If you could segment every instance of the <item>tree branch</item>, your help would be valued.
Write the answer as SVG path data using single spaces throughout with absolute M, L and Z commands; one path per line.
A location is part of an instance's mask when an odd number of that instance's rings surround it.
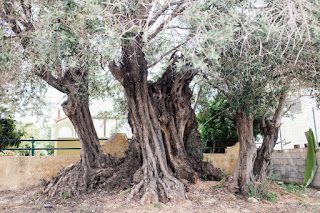
M 51 72 L 42 68 L 37 67 L 37 69 L 40 71 L 36 72 L 35 73 L 35 74 L 45 81 L 51 86 L 58 90 L 59 91 L 63 93 L 68 94 L 68 92 L 60 83 L 58 79 L 53 76 Z
M 118 67 L 114 61 L 113 61 L 109 63 L 108 67 L 113 76 L 123 85 L 123 72 L 119 66 Z
M 197 94 L 193 109 L 195 113 L 197 105 L 200 98 L 200 95 L 202 91 L 203 84 L 203 82 L 200 86 L 199 90 Z
M 148 65 L 148 69 L 154 66 L 158 63 L 166 56 L 172 52 L 176 50 L 190 40 L 188 38 L 188 40 L 176 46 L 170 50 L 166 52 L 162 55 L 161 55 L 159 59 L 158 59 L 149 66 Z
M 147 27 L 148 27 L 154 24 L 161 15 L 163 15 L 164 12 L 170 7 L 177 5 L 177 6 L 182 4 L 185 2 L 183 1 L 169 1 L 166 5 L 162 7 L 162 9 L 158 11 L 159 12 L 154 15 L 154 16 L 150 18 L 150 22 L 149 19 L 148 19 L 147 23 Z
M 172 20 L 183 12 L 186 8 L 186 6 L 184 6 L 180 8 L 180 7 L 183 3 L 182 1 L 182 3 L 177 5 L 177 6 L 171 14 L 169 18 L 168 18 L 160 24 L 158 28 L 156 29 L 154 33 L 152 33 L 149 37 L 148 35 L 147 41 L 149 41 L 153 39 L 155 37 L 164 29 L 165 25 L 169 23 Z

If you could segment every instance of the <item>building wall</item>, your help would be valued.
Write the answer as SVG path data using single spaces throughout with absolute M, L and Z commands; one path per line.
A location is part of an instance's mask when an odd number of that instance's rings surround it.
M 274 151 L 272 155 L 272 160 L 271 169 L 275 178 L 286 183 L 294 183 L 303 184 L 305 175 L 305 171 L 307 152 L 307 148 L 299 148 L 301 149 L 278 150 Z M 310 184 L 311 186 L 320 187 L 320 171 L 318 167 L 313 182 Z M 317 163 L 319 166 L 320 160 L 320 151 L 318 150 L 316 154 L 317 158 Z
M 64 137 L 66 138 L 56 138 L 59 140 L 78 140 L 76 141 L 59 141 L 55 142 L 55 148 L 80 148 L 81 146 L 80 142 L 78 138 L 70 137 L 71 138 Z M 69 149 L 67 150 L 55 150 L 54 154 L 55 156 L 59 156 L 64 155 L 64 156 L 69 155 L 75 155 L 79 156 L 81 151 L 80 149 L 69 150 Z
M 128 141 L 126 136 L 127 135 L 118 133 L 119 134 L 115 134 L 107 140 L 106 138 L 99 138 L 105 140 L 100 140 L 100 144 L 101 144 L 104 151 L 104 152 L 116 157 L 120 158 L 121 157 L 125 157 L 125 153 L 128 148 Z M 81 148 L 81 146 L 80 142 L 78 138 L 57 138 L 60 140 L 78 140 L 76 141 L 59 141 L 55 142 L 55 147 L 58 148 Z M 79 156 L 81 151 L 81 149 L 67 149 L 65 150 L 55 150 L 55 156 L 59 156 L 64 155 L 62 156 L 71 155 L 75 155 Z
M 320 111 L 317 106 L 316 100 L 310 97 L 306 96 L 300 98 L 298 102 L 298 107 L 293 106 L 293 110 L 289 111 L 289 113 L 283 117 L 281 122 L 282 124 L 280 128 L 281 134 L 281 138 L 279 133 L 278 143 L 275 147 L 276 150 L 281 150 L 281 145 L 280 141 L 282 137 L 283 143 L 283 149 L 293 149 L 293 145 L 299 144 L 302 149 L 307 142 L 307 141 L 304 133 L 311 128 L 316 136 L 320 137 Z M 314 121 L 317 124 L 315 129 Z M 314 115 L 312 114 L 314 109 Z M 319 137 L 318 140 L 319 142 Z
M 66 120 L 59 121 L 59 122 L 55 124 L 55 138 L 68 137 L 76 137 L 76 134 L 73 126 L 70 120 L 68 119 L 64 119 Z

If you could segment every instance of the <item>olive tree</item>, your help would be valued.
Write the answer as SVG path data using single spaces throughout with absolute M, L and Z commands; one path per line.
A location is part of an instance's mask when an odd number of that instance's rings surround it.
M 4 1 L 1 8 L 1 18 L 5 28 L 4 35 L 8 42 L 7 47 L 15 45 L 20 52 L 9 51 L 10 59 L 6 62 L 18 65 L 9 71 L 31 73 L 31 78 L 37 76 L 51 86 L 67 95 L 67 99 L 63 104 L 63 110 L 73 124 L 80 138 L 82 149 L 79 162 L 63 169 L 45 185 L 44 192 L 52 196 L 58 195 L 66 192 L 70 195 L 76 195 L 92 189 L 103 188 L 110 190 L 133 186 L 129 199 L 137 197 L 144 203 L 184 199 L 186 190 L 185 180 L 195 182 L 205 173 L 211 179 L 222 178 L 224 172 L 202 161 L 200 135 L 197 129 L 197 123 L 190 99 L 192 95 L 189 85 L 194 76 L 193 69 L 184 65 L 184 72 L 177 72 L 178 56 L 172 53 L 188 42 L 188 33 L 181 33 L 178 19 L 193 5 L 191 1 L 127 1 L 35 1 L 33 5 L 25 2 Z M 89 110 L 89 97 L 96 88 L 96 80 L 103 79 L 107 83 L 108 79 L 102 76 L 107 69 L 124 88 L 129 112 L 128 119 L 134 134 L 126 158 L 117 160 L 102 152 Z M 155 69 L 163 59 L 167 59 L 162 77 L 154 82 L 148 80 L 148 72 Z
M 304 5 L 297 1 L 269 1 L 265 2 L 243 1 L 237 4 L 232 4 L 232 1 L 216 2 L 208 2 L 201 15 L 207 19 L 201 22 L 196 16 L 188 21 L 195 27 L 194 34 L 196 46 L 190 55 L 190 51 L 184 54 L 189 54 L 201 70 L 203 77 L 211 86 L 224 94 L 228 101 L 233 112 L 233 119 L 236 125 L 240 146 L 239 158 L 231 187 L 246 195 L 249 183 L 256 183 L 253 171 L 257 153 L 253 131 L 253 122 L 259 111 L 264 112 L 260 126 L 263 132 L 264 138 L 262 147 L 259 151 L 256 163 L 257 174 L 265 173 L 270 161 L 271 154 L 273 150 L 285 104 L 285 98 L 289 89 L 296 89 L 312 83 L 311 77 L 317 73 L 319 63 L 316 48 L 318 41 L 318 6 L 311 1 L 305 1 Z M 221 43 L 214 42 L 217 36 Z
M 92 187 L 93 177 L 100 173 L 101 169 L 113 164 L 113 158 L 102 151 L 89 109 L 89 94 L 95 91 L 100 75 L 105 75 L 101 67 L 100 59 L 95 50 L 97 39 L 92 38 L 96 29 L 94 27 L 98 19 L 89 15 L 90 13 L 82 2 L 68 1 L 37 1 L 33 2 L 5 0 L 1 2 L 0 14 L 2 25 L 1 31 L 2 41 L 2 57 L 1 70 L 9 75 L 16 77 L 10 79 L 9 84 L 17 84 L 18 80 L 31 79 L 34 84 L 42 85 L 40 79 L 67 96 L 67 100 L 62 105 L 64 111 L 73 124 L 80 139 L 82 148 L 80 161 L 64 170 L 63 181 L 67 187 L 58 184 L 54 187 L 49 186 L 44 190 L 51 195 L 55 195 L 57 190 L 67 192 L 71 195 L 81 193 Z

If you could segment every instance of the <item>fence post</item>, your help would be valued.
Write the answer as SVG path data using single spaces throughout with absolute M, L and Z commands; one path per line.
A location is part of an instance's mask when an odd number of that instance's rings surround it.
M 35 140 L 34 142 L 34 137 L 32 137 L 32 151 L 31 149 L 32 153 L 32 156 L 34 156 L 34 147 L 35 149 L 34 144 Z
M 312 107 L 313 116 L 314 126 L 315 131 L 316 141 L 318 144 L 318 140 L 317 129 L 315 116 L 314 107 Z

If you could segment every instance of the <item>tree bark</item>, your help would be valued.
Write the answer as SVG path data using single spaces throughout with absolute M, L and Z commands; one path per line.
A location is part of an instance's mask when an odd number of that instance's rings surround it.
M 261 146 L 257 151 L 257 155 L 256 159 L 254 163 L 254 169 L 253 171 L 256 178 L 261 180 L 262 181 L 266 180 L 267 176 L 267 171 L 271 160 L 271 156 L 274 149 L 274 147 L 278 138 L 279 126 L 278 128 L 272 127 L 272 128 L 267 131 L 267 132 L 263 134 L 263 142 Z
M 263 133 L 263 142 L 261 146 L 257 151 L 257 157 L 254 164 L 254 175 L 259 179 L 264 181 L 267 177 L 267 173 L 271 160 L 272 153 L 276 144 L 278 137 L 279 130 L 281 125 L 281 121 L 286 102 L 287 93 L 284 90 L 279 96 L 278 105 L 270 121 L 266 119 L 267 110 L 264 114 L 261 120 L 260 128 Z
M 73 165 L 61 169 L 58 174 L 45 184 L 44 188 L 44 192 L 50 196 L 60 195 L 65 192 L 70 196 L 79 194 L 101 185 L 101 182 L 113 172 L 111 168 L 117 163 L 114 158 L 109 155 L 104 154 L 97 136 L 89 109 L 89 93 L 88 89 L 89 75 L 87 68 L 74 68 L 66 70 L 62 69 L 63 61 L 57 61 L 57 69 L 56 67 L 57 76 L 54 76 L 51 71 L 43 67 L 35 66 L 37 75 L 51 86 L 56 89 L 68 95 L 67 101 L 63 105 L 63 110 L 72 123 L 80 139 L 82 149 L 79 162 Z M 12 31 L 21 39 L 20 42 L 23 48 L 32 55 L 37 55 L 26 47 L 33 41 L 29 38 L 24 38 L 21 34 L 35 31 L 32 20 L 31 5 L 29 5 L 30 10 L 24 10 L 25 20 L 16 18 L 12 2 L 5 2 L 4 7 L 4 13 L 0 13 L 0 17 L 10 25 Z M 23 8 L 28 8 L 24 1 L 19 2 Z
M 184 74 L 176 74 L 173 66 L 169 66 L 163 75 L 164 76 L 154 83 L 147 81 L 147 63 L 141 46 L 141 42 L 138 38 L 137 42 L 128 44 L 124 42 L 122 52 L 122 61 L 120 66 L 116 66 L 113 62 L 109 67 L 113 75 L 124 87 L 129 109 L 129 122 L 133 131 L 133 140 L 137 146 L 136 150 L 139 152 L 142 163 L 141 167 L 137 170 L 133 176 L 133 180 L 134 186 L 130 194 L 129 199 L 136 197 L 141 199 L 141 203 L 166 202 L 170 200 L 177 200 L 185 198 L 186 187 L 182 180 L 194 182 L 205 172 L 207 173 L 209 178 L 222 178 L 223 174 L 221 170 L 214 168 L 211 164 L 202 163 L 200 135 L 197 129 L 197 124 L 194 112 L 191 107 L 191 92 L 188 86 L 193 77 L 192 73 L 188 72 Z
M 254 117 L 251 115 L 249 115 L 245 112 L 240 110 L 236 112 L 234 117 L 236 125 L 239 140 L 240 144 L 240 149 L 239 156 L 236 167 L 236 170 L 234 174 L 233 181 L 231 187 L 240 193 L 245 195 L 249 192 L 247 188 L 248 184 L 254 184 L 255 180 L 253 174 L 253 167 L 254 163 L 257 153 L 257 149 L 255 144 L 255 140 L 253 132 L 253 123 Z
M 62 90 L 67 94 L 68 98 L 62 105 L 63 109 L 65 113 L 72 123 L 80 139 L 81 147 L 80 161 L 77 163 L 69 166 L 60 170 L 56 176 L 52 178 L 49 182 L 45 184 L 44 193 L 48 194 L 51 197 L 65 193 L 69 196 L 81 194 L 97 187 L 100 183 L 102 178 L 100 176 L 110 176 L 111 169 L 116 164 L 116 160 L 111 156 L 104 153 L 101 147 L 93 122 L 89 109 L 88 80 L 88 70 L 68 70 L 65 75 L 57 78 L 48 78 L 48 73 L 42 72 L 43 75 L 39 74 L 40 77 L 54 87 Z

